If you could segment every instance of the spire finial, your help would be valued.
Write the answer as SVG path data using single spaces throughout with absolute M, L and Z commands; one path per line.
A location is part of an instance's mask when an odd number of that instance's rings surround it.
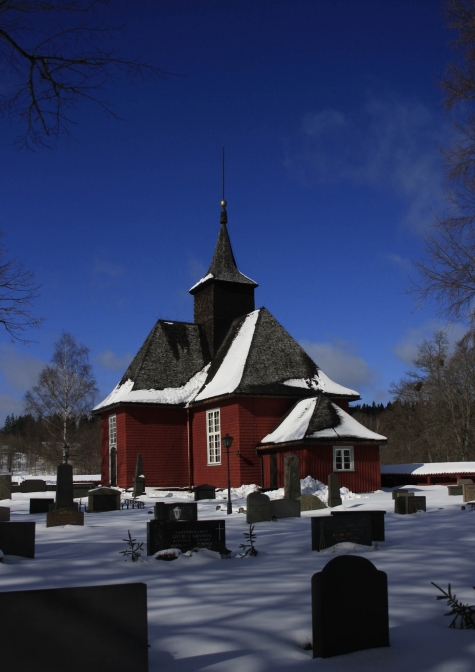
M 223 145 L 222 150 L 222 195 L 221 206 L 222 208 L 220 218 L 220 224 L 227 224 L 227 218 L 226 207 L 227 203 L 224 197 L 225 195 L 224 186 L 225 188 L 225 159 L 224 161 L 225 149 Z

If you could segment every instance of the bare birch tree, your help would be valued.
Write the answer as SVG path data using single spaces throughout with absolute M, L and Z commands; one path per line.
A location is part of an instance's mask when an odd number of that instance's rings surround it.
M 0 99 L 0 111 L 15 122 L 19 122 L 22 130 L 17 140 L 22 147 L 51 147 L 61 135 L 66 134 L 73 121 L 70 115 L 81 99 L 96 102 L 108 115 L 117 116 L 100 92 L 120 76 L 164 78 L 168 73 L 144 61 L 125 58 L 113 45 L 114 38 L 120 39 L 121 27 L 103 22 L 104 8 L 115 6 L 108 0 L 0 0 L 0 60 L 2 64 L 3 84 Z
M 51 365 L 46 365 L 39 375 L 38 384 L 25 394 L 26 411 L 37 418 L 41 418 L 49 430 L 56 452 L 59 447 L 75 437 L 81 418 L 89 416 L 92 408 L 97 390 L 96 383 L 89 360 L 89 349 L 83 345 L 77 343 L 74 337 L 69 332 L 63 332 L 55 347 Z

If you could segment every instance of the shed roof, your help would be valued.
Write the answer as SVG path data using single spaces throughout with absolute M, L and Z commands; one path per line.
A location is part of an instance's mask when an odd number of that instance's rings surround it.
M 389 465 L 381 465 L 381 474 L 392 474 L 396 475 L 400 474 L 409 475 L 435 475 L 452 474 L 475 473 L 475 461 L 468 462 L 416 463 L 412 463 Z

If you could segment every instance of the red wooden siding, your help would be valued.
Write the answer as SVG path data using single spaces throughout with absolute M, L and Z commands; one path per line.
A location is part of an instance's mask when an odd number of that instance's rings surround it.
M 367 445 L 354 445 L 354 456 L 355 472 L 338 472 L 340 487 L 346 487 L 355 492 L 371 492 L 381 488 L 381 481 L 379 455 L 379 446 Z M 300 477 L 304 478 L 309 475 L 325 484 L 328 484 L 328 475 L 333 472 L 333 447 L 330 445 L 296 446 L 277 453 L 277 469 L 278 487 L 283 487 L 283 459 L 285 454 L 294 453 L 300 458 Z M 264 487 L 270 487 L 270 456 L 266 454 L 263 458 L 264 464 Z

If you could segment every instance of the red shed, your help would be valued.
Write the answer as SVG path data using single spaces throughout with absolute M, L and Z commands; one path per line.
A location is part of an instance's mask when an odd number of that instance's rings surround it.
M 332 382 L 265 307 L 255 311 L 254 294 L 257 284 L 238 270 L 228 236 L 226 206 L 223 200 L 218 240 L 208 273 L 189 290 L 194 297 L 194 323 L 158 320 L 117 386 L 93 411 L 102 417 L 102 483 L 128 488 L 132 486 L 137 454 L 141 453 L 147 486 L 190 487 L 203 482 L 224 488 L 227 481 L 227 464 L 222 448 L 222 436 L 228 434 L 234 437 L 230 458 L 231 482 L 233 487 L 253 483 L 272 488 L 283 486 L 283 455 L 291 451 L 300 457 L 301 478 L 309 475 L 326 483 L 329 472 L 339 472 L 341 485 L 359 493 L 380 488 L 379 446 L 387 439 L 362 426 L 347 413 L 349 402 L 360 398 L 357 392 Z

